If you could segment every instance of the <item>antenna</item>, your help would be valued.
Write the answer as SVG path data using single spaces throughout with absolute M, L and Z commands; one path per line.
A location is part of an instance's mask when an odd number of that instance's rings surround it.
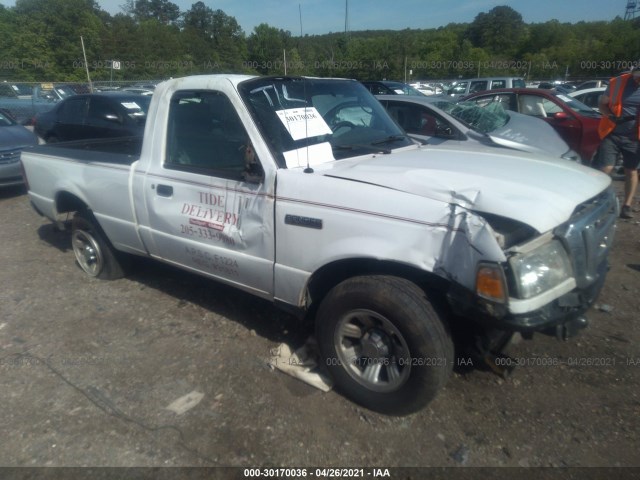
M 306 118 L 307 106 L 307 95 L 306 90 L 307 82 L 307 78 L 303 77 L 302 82 L 303 80 L 303 92 L 305 103 L 304 111 L 305 113 L 305 133 L 306 153 L 307 167 L 302 171 L 307 174 L 314 173 L 314 169 L 310 166 L 309 157 L 309 149 L 308 126 L 308 119 Z
M 89 87 L 90 92 L 93 93 L 93 88 L 89 72 L 85 48 L 83 38 L 84 37 L 80 36 L 84 60 L 86 71 Z

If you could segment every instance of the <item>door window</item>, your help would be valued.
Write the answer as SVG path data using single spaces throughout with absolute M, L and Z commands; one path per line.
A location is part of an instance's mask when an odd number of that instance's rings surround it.
M 553 102 L 541 96 L 524 94 L 519 96 L 519 111 L 524 114 L 541 118 L 551 116 L 555 113 L 562 111 L 562 108 Z
M 90 99 L 87 117 L 87 123 L 91 125 L 108 127 L 123 123 L 124 121 L 122 113 L 117 111 L 108 99 L 100 97 L 94 97 Z
M 84 121 L 86 98 L 71 98 L 61 105 L 59 117 L 59 122 L 66 124 L 82 124 Z
M 205 91 L 207 92 L 178 92 L 172 99 L 170 105 L 166 153 L 164 165 L 168 168 L 199 173 L 226 178 L 248 180 L 252 177 L 261 176 L 262 172 L 247 133 L 229 99 L 219 92 Z
M 388 111 L 392 117 L 406 132 L 416 134 L 428 136 L 435 136 L 446 128 L 450 126 L 436 115 L 419 106 L 414 104 L 395 102 L 389 102 Z
M 472 81 L 470 85 L 469 92 L 469 93 L 473 93 L 486 90 L 488 89 L 487 84 L 488 86 L 488 81 L 484 80 L 482 81 Z

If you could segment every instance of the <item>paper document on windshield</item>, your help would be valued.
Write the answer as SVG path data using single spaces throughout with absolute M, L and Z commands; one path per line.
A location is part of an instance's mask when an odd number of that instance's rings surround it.
M 276 111 L 278 116 L 289 133 L 294 140 L 298 140 L 326 134 L 332 134 L 331 130 L 317 110 L 313 107 L 308 107 L 304 108 L 287 109 Z
M 287 168 L 291 168 L 313 166 L 333 161 L 335 160 L 330 143 L 326 142 L 289 151 L 283 153 L 286 162 Z

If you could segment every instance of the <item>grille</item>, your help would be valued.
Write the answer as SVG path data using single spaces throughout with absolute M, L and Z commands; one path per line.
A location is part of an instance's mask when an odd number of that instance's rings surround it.
M 606 262 L 607 256 L 612 246 L 617 212 L 617 202 L 613 189 L 609 188 L 602 193 L 579 206 L 574 212 L 569 222 L 555 230 L 556 236 L 562 240 L 570 254 L 573 268 L 578 288 L 586 288 L 597 280 L 603 262 Z
M 6 151 L 0 151 L 0 164 L 9 164 L 18 162 L 20 158 L 20 152 L 19 148 L 14 150 Z

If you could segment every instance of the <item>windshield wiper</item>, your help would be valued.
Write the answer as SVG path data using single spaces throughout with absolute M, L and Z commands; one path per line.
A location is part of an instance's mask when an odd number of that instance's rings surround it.
M 333 148 L 339 150 L 347 150 L 362 149 L 373 153 L 377 153 L 390 154 L 391 150 L 387 148 L 376 147 L 375 144 L 366 145 L 360 144 L 352 144 L 350 145 L 332 145 Z
M 370 143 L 372 144 L 370 145 L 379 145 L 388 144 L 397 141 L 403 140 L 407 138 L 407 136 L 405 135 L 392 135 L 382 140 Z

